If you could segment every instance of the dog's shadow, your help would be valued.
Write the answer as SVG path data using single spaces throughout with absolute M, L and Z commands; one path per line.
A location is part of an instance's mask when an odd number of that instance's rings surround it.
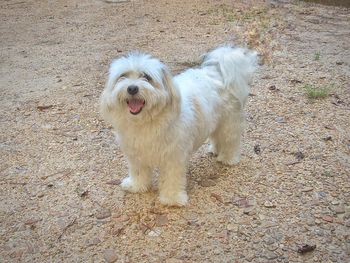
M 213 154 L 208 151 L 208 146 L 209 145 L 205 144 L 193 155 L 189 163 L 188 168 L 187 174 L 188 182 L 188 190 L 192 189 L 195 185 L 199 185 L 202 187 L 206 187 L 215 186 L 219 178 L 225 174 L 228 168 L 228 167 L 218 162 L 217 162 L 216 158 Z
M 206 187 L 215 186 L 219 178 L 227 175 L 227 173 L 230 167 L 219 162 L 217 162 L 216 158 L 213 154 L 208 151 L 208 144 L 204 144 L 196 153 L 194 153 L 187 167 L 187 171 L 186 175 L 187 181 L 187 190 L 191 190 L 198 185 L 202 187 Z M 152 192 L 158 191 L 158 182 L 160 170 L 157 168 L 153 171 L 152 184 Z

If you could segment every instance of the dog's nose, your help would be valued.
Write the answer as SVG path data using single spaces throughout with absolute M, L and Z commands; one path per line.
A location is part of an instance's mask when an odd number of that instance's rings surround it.
M 130 95 L 134 95 L 138 92 L 139 88 L 138 87 L 134 85 L 130 85 L 127 89 L 127 91 Z

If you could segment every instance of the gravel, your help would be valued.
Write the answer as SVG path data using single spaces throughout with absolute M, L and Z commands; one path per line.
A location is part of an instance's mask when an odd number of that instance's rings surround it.
M 350 221 L 349 110 L 350 104 L 349 9 L 294 1 L 182 1 L 122 1 L 111 3 L 104 1 L 1 1 L 0 76 L 1 109 L 0 174 L 0 262 L 233 262 L 350 262 L 349 235 Z M 189 205 L 183 208 L 164 207 L 158 202 L 156 185 L 146 194 L 129 194 L 121 190 L 120 182 L 128 174 L 127 161 L 116 142 L 111 128 L 102 121 L 98 111 L 98 99 L 104 87 L 109 62 L 133 49 L 149 52 L 164 61 L 174 74 L 198 63 L 201 54 L 223 42 L 251 46 L 260 53 L 260 68 L 254 77 L 246 111 L 246 128 L 242 142 L 242 158 L 238 165 L 230 167 L 217 163 L 205 144 L 189 161 L 188 183 Z M 304 85 L 330 89 L 328 96 L 316 99 L 308 98 Z M 316 249 L 300 255 L 296 250 L 307 243 Z

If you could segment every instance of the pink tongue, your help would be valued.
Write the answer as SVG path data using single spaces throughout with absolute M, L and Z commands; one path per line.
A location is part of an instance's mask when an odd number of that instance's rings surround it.
M 129 101 L 128 106 L 129 110 L 133 113 L 136 113 L 140 111 L 144 105 L 144 101 L 142 100 L 136 99 L 132 99 L 130 100 Z

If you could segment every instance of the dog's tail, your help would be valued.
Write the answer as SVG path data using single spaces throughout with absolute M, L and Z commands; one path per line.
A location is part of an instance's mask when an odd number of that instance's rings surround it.
M 205 55 L 202 66 L 216 66 L 218 70 L 221 74 L 223 79 L 224 85 L 224 89 L 229 89 L 233 94 L 239 101 L 242 107 L 243 107 L 249 94 L 250 89 L 249 87 L 249 83 L 253 74 L 257 67 L 257 52 L 242 48 L 238 48 L 229 46 L 223 46 L 213 50 Z

